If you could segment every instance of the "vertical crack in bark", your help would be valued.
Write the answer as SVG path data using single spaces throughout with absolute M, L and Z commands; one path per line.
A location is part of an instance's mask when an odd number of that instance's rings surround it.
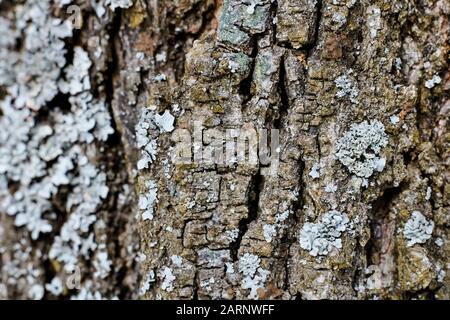
M 303 46 L 302 50 L 305 50 L 306 54 L 306 59 L 308 59 L 311 55 L 313 50 L 316 46 L 319 39 L 319 34 L 320 26 L 322 18 L 322 11 L 323 7 L 322 6 L 322 1 L 324 0 L 317 0 L 316 9 L 316 17 L 314 27 L 314 34 L 311 43 L 309 43 Z
M 116 135 L 121 135 L 117 129 L 117 125 L 116 121 L 112 107 L 112 103 L 114 98 L 114 93 L 115 89 L 114 80 L 115 76 L 119 70 L 117 51 L 117 42 L 120 37 L 118 37 L 119 32 L 121 24 L 121 12 L 119 11 L 114 15 L 113 20 L 109 28 L 108 35 L 112 42 L 110 48 L 110 60 L 108 64 L 107 69 L 105 72 L 105 81 L 106 100 L 111 116 L 111 122 L 114 129 L 115 138 L 121 139 Z
M 380 272 L 380 277 L 384 284 L 391 283 L 390 287 L 395 281 L 396 276 L 394 259 L 395 251 L 395 221 L 388 215 L 395 200 L 406 186 L 403 184 L 398 187 L 387 188 L 380 197 L 373 202 L 369 224 L 370 230 L 370 238 L 364 248 L 357 247 L 355 257 L 359 257 L 365 254 L 365 263 L 359 265 L 364 270 L 359 270 L 355 267 L 353 282 L 355 293 L 359 278 L 365 276 L 363 271 L 370 266 L 376 267 Z
M 389 240 L 385 237 L 390 235 L 383 233 L 387 222 L 389 224 L 389 211 L 391 208 L 392 204 L 396 197 L 401 191 L 403 187 L 392 187 L 394 188 L 389 188 L 384 191 L 383 195 L 373 202 L 371 215 L 370 219 L 370 223 L 371 237 L 365 247 L 367 259 L 367 264 L 377 264 L 378 257 L 381 253 L 382 246 L 382 242 L 387 240 Z
M 117 172 L 115 179 L 120 186 L 127 182 L 128 178 L 128 173 L 124 162 L 125 150 L 122 139 L 123 138 L 117 125 L 112 106 L 115 92 L 115 80 L 119 75 L 119 70 L 118 51 L 120 47 L 119 42 L 119 33 L 122 22 L 122 10 L 119 9 L 114 15 L 112 22 L 108 27 L 108 35 L 112 42 L 109 48 L 109 56 L 110 60 L 104 73 L 104 79 L 106 102 L 111 118 L 111 125 L 114 129 L 114 133 L 109 138 L 107 142 L 109 146 L 117 151 L 109 155 L 117 157 L 114 159 L 110 159 L 109 163 L 114 165 L 113 172 Z M 121 214 L 110 217 L 112 225 L 119 226 L 110 231 L 108 235 L 114 244 L 114 260 L 121 261 L 121 254 L 122 246 L 120 242 L 120 236 L 125 230 L 128 223 L 128 217 L 131 217 L 131 205 L 130 212 L 121 212 Z M 129 288 L 125 282 L 130 266 L 122 264 L 118 266 L 113 266 L 115 270 L 114 275 L 117 284 L 121 285 L 118 296 L 120 299 L 131 298 L 133 294 L 133 288 Z M 116 190 L 116 194 L 113 195 L 113 207 L 117 208 L 118 204 L 119 190 Z M 138 273 L 137 277 L 140 283 L 140 276 Z M 135 188 L 131 188 L 132 192 Z
M 241 219 L 239 223 L 239 234 L 236 240 L 230 246 L 230 250 L 232 261 L 234 262 L 238 260 L 238 252 L 240 248 L 242 240 L 247 231 L 249 226 L 251 222 L 256 220 L 258 215 L 260 194 L 263 187 L 264 181 L 260 171 L 257 172 L 252 178 L 247 191 L 247 202 L 248 214 L 247 218 Z
M 250 56 L 251 60 L 250 69 L 248 77 L 242 80 L 239 85 L 239 94 L 242 98 L 242 106 L 245 108 L 246 105 L 251 101 L 252 97 L 251 87 L 253 79 L 253 75 L 255 68 L 256 62 L 256 58 L 258 54 L 258 47 L 256 39 Z
M 313 43 L 312 43 L 311 47 L 313 47 L 316 45 L 319 38 L 319 33 L 320 25 L 322 18 L 322 1 L 324 0 L 317 0 L 317 5 L 316 9 L 317 15 L 315 22 L 315 27 L 313 39 Z
M 193 282 L 193 289 L 192 300 L 199 300 L 198 295 L 199 288 L 198 281 L 198 272 L 199 268 L 196 268 L 195 274 Z
M 286 74 L 285 63 L 284 65 L 285 60 L 284 55 L 283 55 L 280 60 L 279 83 L 280 106 L 279 113 L 277 119 L 274 120 L 273 123 L 274 128 L 278 129 L 282 129 L 282 120 L 286 118 L 288 114 L 289 106 L 289 99 L 286 86 Z
M 270 8 L 271 16 L 271 21 L 275 21 L 273 20 L 276 19 L 278 10 L 278 1 L 272 1 L 271 4 Z M 276 37 L 277 33 L 277 25 L 276 23 L 272 23 L 272 40 L 273 44 L 278 44 L 277 41 Z
M 304 185 L 303 176 L 305 165 L 304 161 L 300 159 L 298 161 L 298 171 L 299 183 L 298 181 L 299 189 L 297 199 L 293 204 L 292 209 L 292 218 L 289 219 L 290 225 L 290 229 L 286 236 L 286 246 L 284 258 L 285 279 L 284 280 L 284 290 L 287 291 L 289 290 L 289 262 L 292 257 L 290 253 L 292 245 L 297 241 L 297 237 L 296 232 L 299 221 L 299 217 L 298 216 L 300 211 L 303 206 L 304 192 Z M 281 242 L 284 243 L 284 241 Z
M 263 178 L 261 174 L 261 169 L 259 168 L 257 173 L 252 176 L 247 192 L 247 203 L 248 213 L 247 218 L 241 219 L 239 223 L 239 233 L 237 238 L 234 242 L 230 244 L 230 255 L 233 262 L 238 261 L 238 255 L 242 240 L 251 222 L 257 219 L 258 213 L 260 195 L 262 188 Z M 239 85 L 239 94 L 242 98 L 242 108 L 245 108 L 252 98 L 251 88 L 258 52 L 257 35 L 253 40 L 253 48 L 250 57 L 252 58 L 248 77 L 241 81 Z

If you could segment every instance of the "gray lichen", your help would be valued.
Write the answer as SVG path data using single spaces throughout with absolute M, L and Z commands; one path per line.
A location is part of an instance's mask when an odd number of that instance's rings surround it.
M 223 4 L 223 8 L 219 23 L 218 32 L 218 40 L 227 45 L 233 47 L 247 46 L 250 43 L 251 35 L 261 33 L 265 31 L 269 17 L 270 4 L 268 0 L 254 0 L 250 1 L 238 0 L 225 0 Z
M 435 87 L 435 85 L 440 84 L 442 81 L 441 77 L 439 75 L 435 74 L 433 77 L 425 82 L 425 87 L 429 89 L 431 89 Z
M 349 171 L 359 177 L 368 178 L 376 171 L 381 172 L 384 168 L 386 159 L 380 156 L 381 149 L 388 144 L 388 138 L 382 123 L 377 120 L 373 120 L 369 122 L 365 121 L 358 124 L 352 124 L 350 130 L 337 142 L 335 155 L 342 164 L 346 166 Z
M 51 1 L 31 0 L 14 8 L 16 18 L 13 23 L 6 23 L 4 19 L 0 19 L 0 85 L 5 88 L 6 94 L 0 102 L 0 175 L 0 210 L 13 217 L 15 226 L 25 228 L 33 241 L 38 240 L 41 234 L 53 232 L 54 242 L 49 244 L 48 258 L 59 263 L 66 271 L 81 266 L 80 262 L 94 258 L 95 277 L 105 278 L 111 270 L 111 263 L 102 239 L 94 237 L 92 225 L 104 222 L 96 216 L 109 193 L 106 175 L 95 163 L 99 153 L 95 145 L 106 141 L 113 132 L 108 106 L 105 101 L 92 95 L 89 71 L 92 65 L 88 53 L 81 47 L 74 47 L 73 62 L 66 66 L 67 49 L 64 40 L 72 35 L 72 25 L 50 16 Z M 42 298 L 46 290 L 55 296 L 62 292 L 60 280 L 56 278 L 45 287 L 38 283 L 29 282 L 29 297 Z M 68 108 L 64 109 L 52 100 L 59 94 L 67 96 Z M 20 33 L 23 41 L 23 49 L 17 52 L 14 47 Z M 54 228 L 61 219 L 59 211 L 64 211 L 66 220 L 61 227 Z M 56 199 L 65 199 L 63 207 L 55 208 Z M 9 265 L 3 265 L 2 271 L 8 273 Z
M 0 85 L 6 85 L 8 93 L 15 98 L 13 104 L 18 108 L 27 107 L 34 110 L 38 110 L 58 94 L 58 80 L 61 74 L 61 70 L 65 64 L 67 51 L 65 47 L 64 39 L 72 36 L 72 28 L 69 22 L 54 18 L 48 15 L 50 8 L 50 1 L 43 1 L 31 0 L 16 8 L 16 20 L 14 26 L 2 20 L 1 24 L 0 63 Z M 13 50 L 20 32 L 24 34 L 23 50 L 19 52 Z
M 349 220 L 346 214 L 338 212 L 335 209 L 324 214 L 319 223 L 305 223 L 301 229 L 299 235 L 299 241 L 301 248 L 307 250 L 311 256 L 328 255 L 332 250 L 342 248 L 342 242 L 340 238 L 343 232 L 345 232 L 349 224 Z
M 133 1 L 131 0 L 106 0 L 105 3 L 105 4 L 110 6 L 111 10 L 115 10 L 116 8 L 120 8 L 125 9 L 129 8 L 133 5 Z
M 260 257 L 250 253 L 246 253 L 239 258 L 238 265 L 239 272 L 243 275 L 243 278 L 241 288 L 250 290 L 248 298 L 252 299 L 256 299 L 258 297 L 257 292 L 258 288 L 263 288 L 268 277 L 270 273 L 269 271 L 261 267 L 260 266 Z
M 407 240 L 407 246 L 412 246 L 415 244 L 420 244 L 425 243 L 429 238 L 430 240 L 433 230 L 434 226 L 434 222 L 426 219 L 423 214 L 418 211 L 413 211 L 410 218 L 406 223 L 403 230 L 403 234 Z
M 152 110 L 144 108 L 141 113 L 139 120 L 135 127 L 136 145 L 141 151 L 141 157 L 137 164 L 138 171 L 139 170 L 147 169 L 152 162 L 156 159 L 159 135 L 163 133 L 168 133 L 174 130 L 174 116 L 166 109 L 162 116 Z
M 148 180 L 150 181 L 146 181 L 145 185 L 146 189 L 147 189 L 145 193 L 141 194 L 139 198 L 139 203 L 138 205 L 140 210 L 142 210 L 142 219 L 145 220 L 153 220 L 154 206 L 157 200 L 157 190 L 158 192 L 157 186 L 154 181 Z
M 351 102 L 357 104 L 358 102 L 357 98 L 359 94 L 359 90 L 358 90 L 353 82 L 348 76 L 352 74 L 352 70 L 351 70 L 346 74 L 342 75 L 336 78 L 334 82 L 335 82 L 336 87 L 339 89 L 336 94 L 336 97 L 341 98 L 347 96 Z
M 448 116 L 446 74 L 448 10 L 445 1 L 388 4 L 378 1 L 337 0 L 326 2 L 315 0 L 136 1 L 128 0 L 37 0 L 0 2 L 0 243 L 0 298 L 51 298 L 102 299 L 139 297 L 146 299 L 294 299 L 340 299 L 449 297 L 446 247 L 448 243 L 448 191 L 446 187 Z M 266 176 L 267 163 L 244 165 L 234 159 L 232 166 L 198 164 L 196 157 L 212 143 L 193 141 L 194 163 L 173 162 L 175 139 L 188 132 L 200 137 L 214 131 L 235 130 L 246 124 L 279 129 L 280 146 L 270 149 L 281 156 L 276 174 Z M 81 28 L 71 40 L 72 27 L 56 17 L 67 19 L 67 6 L 78 3 L 83 11 Z M 426 211 L 425 223 L 408 221 L 411 206 Z M 366 119 L 380 119 L 387 129 L 368 120 L 352 132 L 351 124 Z M 111 137 L 110 107 L 119 132 Z M 69 274 L 80 280 L 73 291 L 66 281 Z M 203 118 L 206 129 L 196 132 L 195 122 Z M 431 232 L 437 237 L 421 246 Z M 376 175 L 388 163 L 390 169 Z M 140 240 L 140 256 L 134 256 Z M 139 120 L 142 107 L 146 114 Z M 429 227 L 432 218 L 436 229 Z

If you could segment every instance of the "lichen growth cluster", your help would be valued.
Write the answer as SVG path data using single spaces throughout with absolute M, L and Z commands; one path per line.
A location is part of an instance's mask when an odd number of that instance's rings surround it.
M 238 262 L 238 268 L 239 272 L 243 275 L 243 278 L 241 287 L 250 291 L 248 298 L 253 299 L 258 298 L 258 289 L 263 288 L 270 272 L 264 268 L 260 267 L 260 259 L 257 255 L 246 253 L 242 256 L 241 256 Z
M 341 238 L 342 233 L 346 231 L 349 224 L 349 220 L 346 214 L 335 210 L 333 210 L 324 214 L 319 222 L 313 223 L 308 222 L 304 224 L 299 233 L 299 241 L 301 248 L 307 250 L 311 256 L 328 255 L 332 250 L 342 248 L 342 243 Z
M 406 223 L 403 230 L 403 234 L 407 241 L 407 246 L 412 246 L 415 244 L 421 244 L 425 243 L 429 238 L 430 240 L 433 230 L 434 226 L 434 222 L 427 220 L 421 212 L 417 211 L 413 211 L 410 218 Z
M 368 178 L 376 171 L 381 172 L 384 168 L 386 159 L 380 156 L 381 149 L 388 144 L 388 138 L 383 124 L 376 119 L 371 121 L 364 121 L 358 124 L 352 124 L 349 131 L 346 132 L 342 138 L 340 138 L 336 145 L 336 150 L 335 154 L 338 160 L 352 173 L 359 177 Z
M 73 59 L 70 64 L 66 59 L 68 53 L 64 40 L 72 36 L 72 25 L 49 15 L 51 1 L 31 0 L 14 8 L 15 20 L 0 19 L 0 85 L 7 91 L 0 103 L 0 211 L 14 218 L 15 226 L 26 228 L 32 240 L 38 240 L 43 233 L 54 233 L 54 239 L 47 257 L 62 265 L 65 270 L 73 270 L 81 261 L 92 259 L 96 277 L 105 278 L 111 270 L 111 264 L 105 245 L 95 238 L 92 227 L 95 223 L 104 224 L 96 215 L 109 193 L 106 174 L 96 164 L 96 158 L 100 156 L 96 146 L 106 141 L 113 132 L 108 106 L 104 99 L 92 96 L 89 71 L 92 65 L 89 55 L 83 48 L 78 46 L 73 49 Z M 61 279 L 57 277 L 45 286 L 30 283 L 30 297 L 41 299 L 46 289 L 52 295 L 61 295 Z M 67 215 L 61 227 L 55 228 L 61 219 L 61 210 Z M 66 199 L 63 206 L 55 207 L 56 199 Z M 15 51 L 20 37 L 24 49 Z M 2 270 L 8 272 L 9 265 L 3 265 Z M 58 104 L 64 99 L 68 100 L 65 105 Z
M 125 9 L 129 8 L 133 5 L 133 1 L 131 0 L 106 0 L 105 3 L 107 6 L 108 4 L 111 9 L 111 10 L 115 10 L 116 8 L 120 8 Z
M 141 150 L 141 157 L 137 164 L 137 169 L 140 170 L 147 169 L 152 162 L 156 159 L 158 143 L 158 138 L 160 133 L 170 132 L 174 130 L 174 126 L 173 126 L 175 118 L 174 118 L 167 109 L 161 116 L 148 108 L 144 108 L 141 113 L 139 120 L 135 127 L 136 143 L 137 147 Z
M 359 91 L 354 83 L 348 76 L 352 74 L 352 70 L 351 70 L 346 74 L 344 74 L 336 78 L 334 82 L 336 86 L 339 90 L 336 93 L 336 97 L 340 98 L 347 97 L 348 97 L 351 102 L 355 104 L 359 103 L 358 102 L 357 98 L 359 94 Z

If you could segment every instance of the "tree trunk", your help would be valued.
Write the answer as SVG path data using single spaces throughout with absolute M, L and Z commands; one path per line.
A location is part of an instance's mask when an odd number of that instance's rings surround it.
M 450 133 L 448 124 L 450 111 L 448 52 L 450 2 L 443 0 L 370 0 L 89 0 L 0 0 L 0 298 L 41 299 L 374 299 L 450 299 L 450 281 L 447 272 L 450 253 Z

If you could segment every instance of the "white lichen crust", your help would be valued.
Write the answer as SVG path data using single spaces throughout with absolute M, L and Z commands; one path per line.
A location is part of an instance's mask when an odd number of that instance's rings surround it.
M 403 234 L 407 241 L 407 246 L 409 247 L 415 244 L 421 244 L 425 243 L 429 238 L 430 240 L 433 230 L 434 226 L 434 222 L 427 220 L 421 212 L 417 211 L 413 211 L 410 219 L 406 223 L 403 230 Z
M 319 223 L 305 223 L 301 229 L 299 235 L 299 241 L 301 248 L 308 250 L 311 256 L 328 255 L 332 250 L 342 248 L 342 242 L 340 238 L 342 234 L 347 228 L 349 224 L 349 220 L 346 214 L 338 212 L 335 209 L 324 214 Z
M 352 124 L 350 130 L 337 142 L 335 155 L 340 162 L 352 173 L 361 178 L 369 178 L 376 171 L 381 172 L 384 168 L 386 159 L 380 156 L 381 149 L 388 144 L 388 138 L 383 124 L 377 120 L 373 120 L 369 122 L 365 121 L 358 124 Z
M 108 4 L 111 9 L 111 10 L 115 10 L 116 8 L 120 8 L 125 9 L 130 8 L 133 4 L 132 0 L 106 0 L 105 3 L 107 6 Z
M 270 273 L 269 271 L 261 267 L 260 266 L 260 257 L 250 253 L 246 253 L 239 258 L 238 265 L 239 271 L 243 276 L 241 288 L 250 290 L 248 298 L 252 299 L 256 299 L 258 297 L 257 290 L 264 287 L 266 281 Z
M 15 18 L 7 21 L 0 17 L 0 87 L 6 90 L 0 101 L 0 193 L 0 212 L 12 217 L 19 232 L 26 230 L 32 241 L 39 241 L 43 234 L 52 233 L 48 249 L 42 259 L 49 259 L 65 272 L 81 269 L 83 262 L 92 259 L 93 272 L 90 276 L 99 279 L 107 278 L 112 269 L 112 263 L 102 237 L 94 235 L 93 226 L 104 227 L 105 223 L 97 214 L 109 194 L 106 173 L 97 164 L 101 154 L 99 146 L 107 141 L 113 130 L 107 103 L 102 97 L 95 97 L 91 92 L 90 70 L 92 63 L 89 54 L 80 46 L 73 47 L 72 61 L 68 64 L 66 60 L 68 53 L 64 40 L 72 36 L 72 25 L 50 15 L 52 2 L 47 0 L 30 0 L 14 8 Z M 57 296 L 63 293 L 65 285 L 60 278 L 56 277 L 49 284 L 29 282 L 28 297 L 40 300 L 46 293 Z M 10 273 L 11 264 L 2 265 L 2 273 Z M 21 34 L 22 49 L 18 52 L 15 47 Z

